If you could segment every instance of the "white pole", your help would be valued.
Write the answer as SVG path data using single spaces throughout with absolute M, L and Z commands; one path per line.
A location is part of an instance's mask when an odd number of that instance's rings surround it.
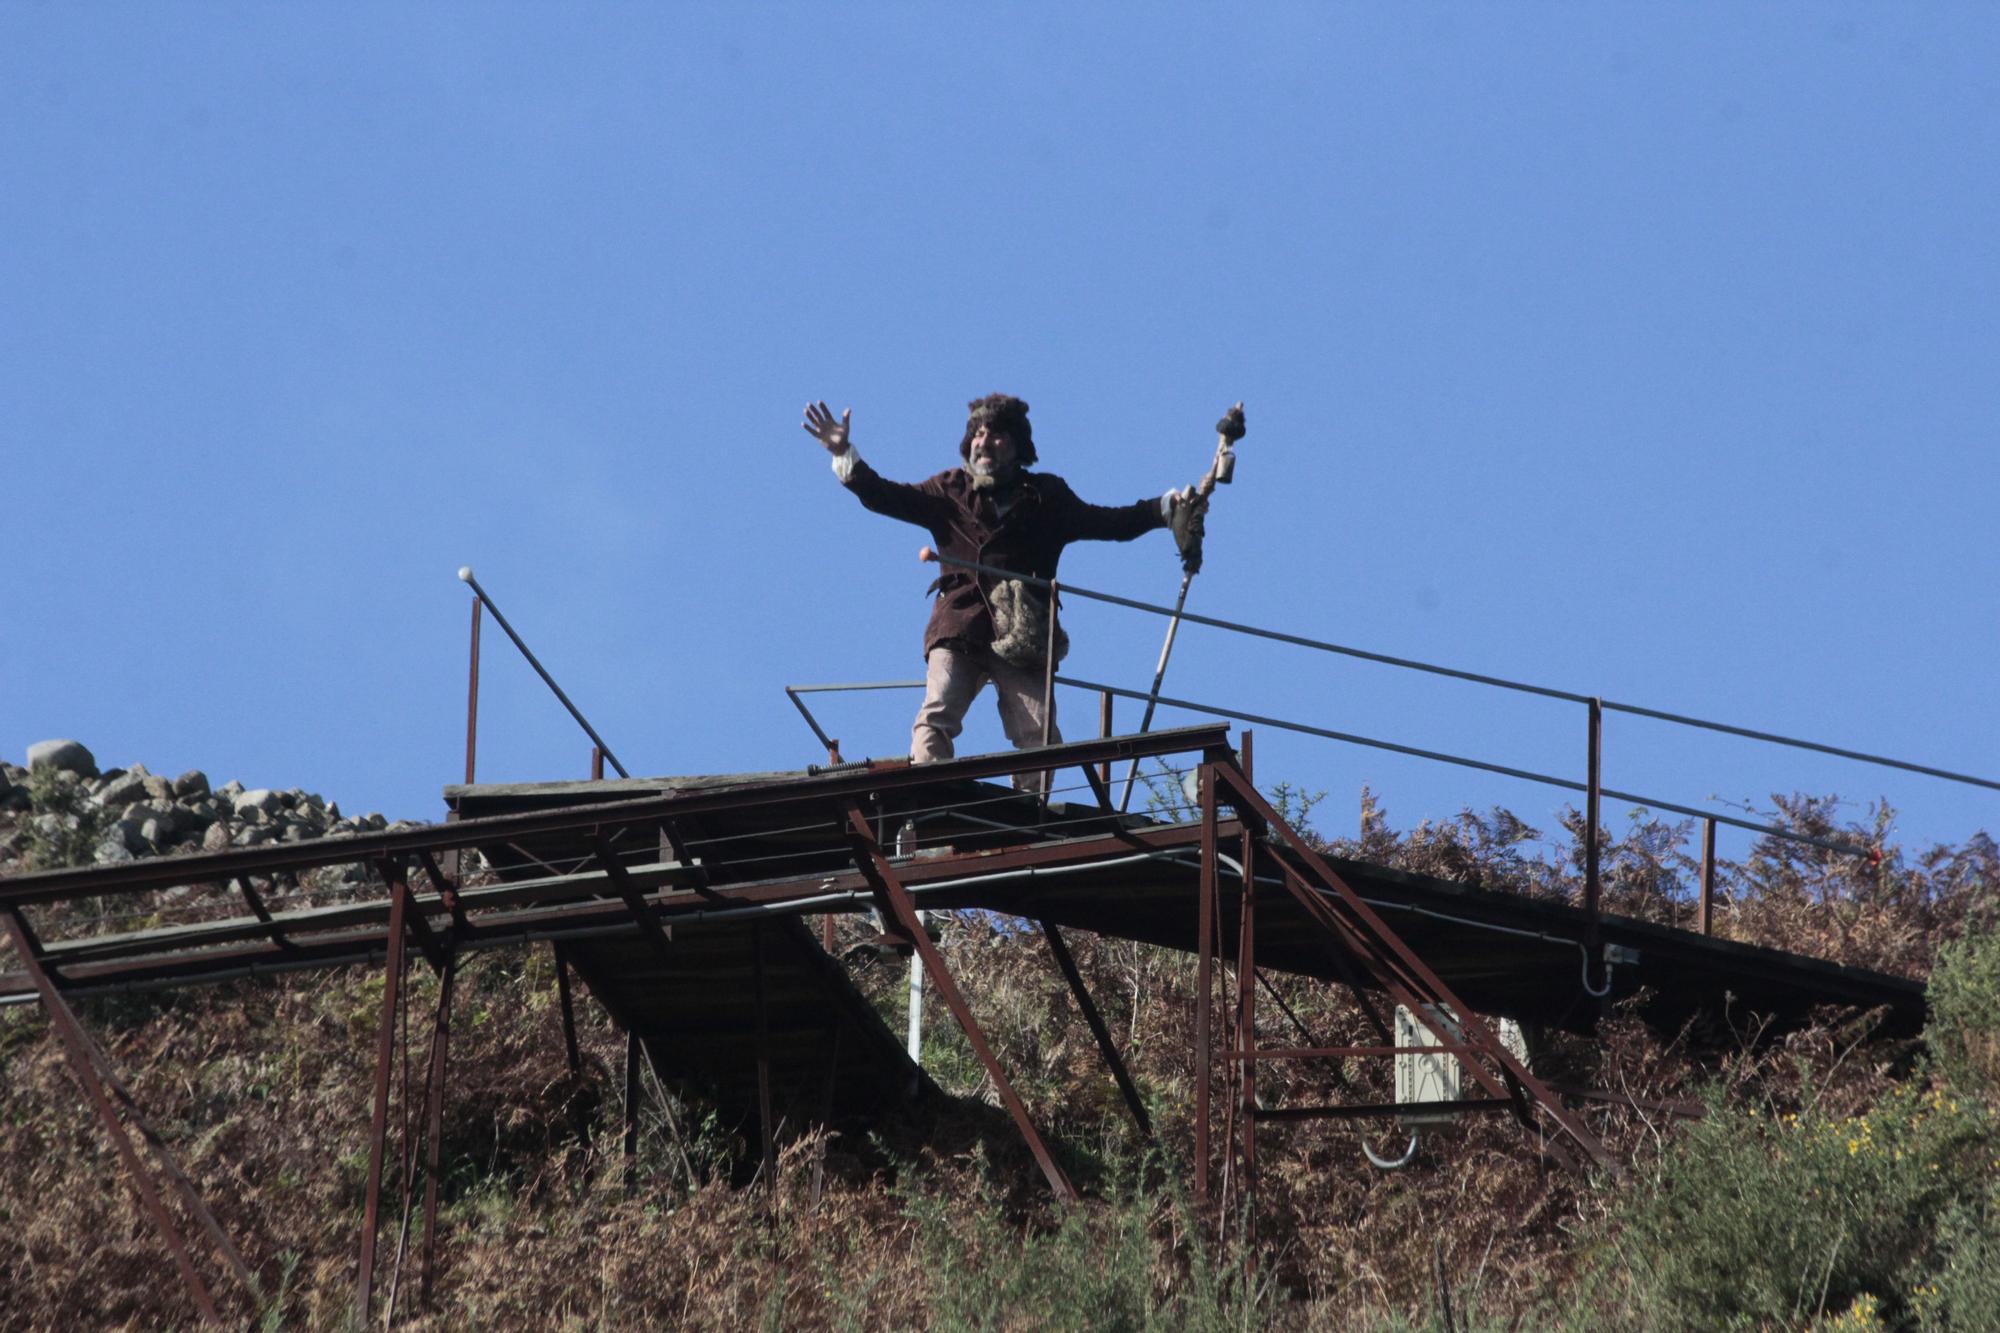
M 921 1063 L 924 966 L 920 954 L 913 953 L 910 960 L 907 1045 L 908 1055 L 913 1062 Z M 920 929 L 927 929 L 928 913 L 919 911 L 916 915 Z

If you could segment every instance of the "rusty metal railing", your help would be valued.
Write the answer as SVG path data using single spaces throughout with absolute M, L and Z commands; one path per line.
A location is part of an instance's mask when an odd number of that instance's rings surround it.
M 1111 700 L 1118 696 L 1147 702 L 1141 733 L 1147 729 L 1156 704 L 1384 750 L 1488 772 L 1583 794 L 1586 843 L 1584 905 L 1594 923 L 1600 912 L 1601 878 L 1599 836 L 1601 799 L 1608 797 L 1702 820 L 1702 857 L 1696 922 L 1702 934 L 1712 933 L 1715 886 L 1715 834 L 1719 825 L 1879 862 L 1880 846 L 1824 837 L 1602 786 L 1602 719 L 1611 711 L 1836 757 L 1998 792 L 2000 781 L 1870 752 L 1365 649 L 1194 612 L 929 552 L 924 557 L 941 565 L 1013 580 L 1048 590 L 1051 605 L 1050 658 L 1045 664 L 1044 718 L 1053 718 L 1053 687 L 1058 684 L 1097 692 L 1103 701 L 1104 730 L 1108 735 Z M 1056 674 L 1053 661 L 1055 608 L 1058 592 L 1241 635 L 1585 706 L 1586 712 L 1586 776 L 1582 782 L 1507 765 L 1344 732 L 1199 701 L 1162 697 L 1157 690 L 1142 692 Z M 803 694 L 851 689 L 922 688 L 923 681 L 860 685 L 787 685 L 787 694 L 837 762 L 837 748 L 799 697 Z

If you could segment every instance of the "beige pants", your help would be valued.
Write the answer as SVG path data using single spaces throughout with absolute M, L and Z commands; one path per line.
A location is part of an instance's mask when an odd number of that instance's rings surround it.
M 1033 747 L 1043 744 L 1043 672 L 1014 666 L 988 651 L 938 646 L 927 655 L 926 695 L 913 724 L 911 758 L 918 764 L 953 758 L 955 737 L 960 733 L 967 710 L 988 679 L 994 684 L 1003 731 L 1015 749 Z M 1041 791 L 1046 775 L 1036 772 L 1015 775 L 1014 786 L 1021 791 Z M 1062 739 L 1050 715 L 1048 742 L 1059 743 Z

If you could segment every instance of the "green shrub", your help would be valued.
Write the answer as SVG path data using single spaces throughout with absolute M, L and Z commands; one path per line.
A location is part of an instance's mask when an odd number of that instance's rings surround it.
M 1930 1015 L 1925 1036 L 1934 1067 L 1941 1078 L 1957 1092 L 2000 1104 L 2000 931 L 1990 922 L 1941 947 L 1928 989 Z
M 1657 1326 L 1696 1328 L 1804 1328 L 1828 1317 L 1874 1317 L 1863 1297 L 1874 1297 L 1883 1320 L 1901 1321 L 1944 1257 L 1940 1228 L 1982 1194 L 1993 1173 L 1992 1125 L 1984 1107 L 1939 1089 L 1893 1089 L 1865 1116 L 1828 1116 L 1810 1104 L 1796 1114 L 1716 1106 L 1662 1162 L 1659 1174 L 1621 1210 L 1615 1252 L 1629 1282 L 1632 1305 Z
M 1982 1199 L 1958 1205 L 1945 1217 L 1941 1231 L 1940 1259 L 1929 1278 L 1915 1289 L 1912 1301 L 1921 1328 L 1946 1333 L 1980 1333 L 2000 1326 L 2000 1186 L 1993 1186 Z
M 931 1275 L 933 1326 L 947 1330 L 1041 1329 L 1088 1330 L 1232 1330 L 1267 1328 L 1274 1314 L 1268 1286 L 1260 1285 L 1241 1263 L 1216 1255 L 1201 1239 L 1181 1202 L 1136 1190 L 1119 1194 L 1107 1204 L 1071 1207 L 1052 1231 L 1010 1223 L 992 1201 L 969 1211 L 966 1200 L 932 1196 L 912 1201 L 909 1212 L 919 1229 Z
M 114 821 L 111 812 L 90 805 L 75 774 L 52 768 L 32 771 L 27 783 L 32 813 L 22 821 L 22 858 L 26 869 L 34 871 L 92 865 L 96 844 Z

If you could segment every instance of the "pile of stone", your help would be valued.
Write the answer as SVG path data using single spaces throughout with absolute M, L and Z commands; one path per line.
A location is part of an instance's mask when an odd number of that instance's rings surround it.
M 236 780 L 214 789 L 205 773 L 194 769 L 171 778 L 151 773 L 141 764 L 101 772 L 89 748 L 73 740 L 50 740 L 29 747 L 26 769 L 0 761 L 0 860 L 13 860 L 37 832 L 45 842 L 90 836 L 91 858 L 99 865 L 192 850 L 214 850 L 348 834 L 391 827 L 379 812 L 345 817 L 337 805 L 305 790 L 247 789 Z

